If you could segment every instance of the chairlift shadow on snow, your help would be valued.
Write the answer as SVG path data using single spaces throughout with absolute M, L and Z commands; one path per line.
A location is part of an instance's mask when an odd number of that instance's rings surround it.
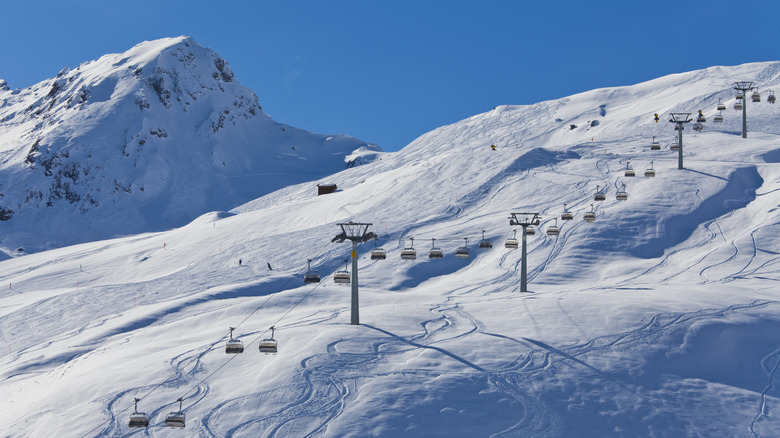
M 437 277 L 452 274 L 463 268 L 467 267 L 475 258 L 473 257 L 463 259 L 454 257 L 454 255 L 448 254 L 441 259 L 421 261 L 416 263 L 405 272 L 409 276 L 402 282 L 389 288 L 389 290 L 396 291 L 402 289 L 409 289 L 417 287 L 422 283 Z

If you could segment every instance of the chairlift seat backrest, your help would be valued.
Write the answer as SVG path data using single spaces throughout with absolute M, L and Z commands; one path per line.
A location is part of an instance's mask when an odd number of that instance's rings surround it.
M 386 254 L 385 250 L 381 248 L 377 248 L 377 249 L 372 250 L 370 258 L 372 260 L 385 260 L 386 258 Z
M 439 259 L 443 258 L 443 252 L 440 248 L 434 247 L 429 250 L 429 259 Z
M 591 212 L 586 212 L 583 217 L 585 221 L 590 222 L 594 222 L 596 217 L 595 218 L 595 213 Z
M 165 424 L 167 427 L 180 428 L 185 428 L 185 413 L 178 411 L 176 412 L 170 412 L 166 417 Z
M 229 340 L 226 345 L 226 354 L 238 354 L 243 353 L 244 349 L 244 346 L 242 341 L 238 340 Z
M 493 247 L 492 242 L 493 241 L 486 239 L 482 239 L 484 240 L 480 240 L 478 247 L 481 249 L 488 249 Z
M 527 225 L 525 234 L 528 236 L 533 235 L 535 235 L 536 232 L 534 227 L 532 226 L 528 226 Z
M 519 244 L 519 243 L 518 239 L 514 238 L 509 238 L 505 243 L 505 248 L 515 249 L 518 248 Z
M 349 284 L 350 282 L 350 273 L 347 271 L 339 271 L 334 274 L 334 282 L 340 284 Z
M 460 247 L 456 249 L 455 256 L 458 258 L 469 258 L 470 254 L 469 248 L 465 247 Z
M 319 273 L 316 271 L 308 271 L 304 276 L 304 283 L 319 283 L 321 280 Z
M 261 341 L 259 347 L 259 351 L 266 354 L 271 353 L 276 354 L 278 350 L 278 344 L 276 340 L 272 339 L 265 339 Z
M 402 250 L 401 254 L 401 258 L 405 260 L 415 260 L 416 258 L 416 250 L 413 248 L 406 248 Z
M 551 226 L 547 228 L 546 234 L 550 236 L 555 236 L 559 235 L 559 228 L 556 226 Z
M 134 412 L 130 417 L 129 423 L 129 427 L 134 428 L 148 427 L 148 417 L 146 413 L 140 412 Z
M 646 171 L 645 169 L 644 176 L 647 177 L 655 177 L 655 170 L 651 169 L 647 169 Z

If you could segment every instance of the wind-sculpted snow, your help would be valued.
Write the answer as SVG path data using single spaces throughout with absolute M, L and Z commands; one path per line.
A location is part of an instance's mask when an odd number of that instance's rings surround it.
M 777 430 L 780 306 L 780 170 L 776 161 L 778 107 L 764 102 L 749 106 L 749 135 L 742 140 L 731 87 L 734 78 L 757 80 L 762 91 L 779 85 L 777 62 L 687 72 L 628 87 L 602 89 L 528 106 L 505 105 L 425 134 L 397 154 L 375 154 L 363 149 L 349 157 L 363 164 L 286 187 L 235 208 L 201 214 L 182 228 L 83 244 L 19 256 L 0 262 L 0 353 L 0 423 L 8 436 L 395 437 L 495 437 L 774 436 Z M 344 269 L 352 245 L 332 242 L 347 221 L 368 222 L 378 238 L 358 246 L 360 325 L 350 325 L 351 287 L 333 284 L 333 272 Z M 713 115 L 719 98 L 730 106 L 722 125 L 707 121 L 703 133 L 685 129 L 684 170 L 668 146 L 675 133 L 665 118 L 671 110 Z M 539 213 L 540 223 L 526 239 L 529 293 L 520 293 L 521 251 L 504 247 L 507 238 L 522 233 L 508 224 L 510 212 Z M 149 105 L 180 105 L 163 91 L 174 83 L 168 69 L 157 72 Z M 127 428 L 135 397 L 151 421 L 148 430 Z M 184 432 L 165 429 L 165 414 L 179 408 L 179 397 L 187 420 Z M 232 326 L 232 336 L 245 344 L 244 354 L 227 355 L 224 348 Z M 260 354 L 258 345 L 272 334 L 278 342 L 278 354 Z M 236 85 L 226 65 L 213 66 L 217 82 Z M 305 285 L 302 280 L 309 259 L 323 282 Z M 337 192 L 317 197 L 316 183 L 337 183 Z M 414 238 L 417 260 L 402 260 L 399 254 Z M 459 260 L 453 252 L 468 241 L 471 257 Z M 387 260 L 369 259 L 375 245 L 387 250 Z M 444 251 L 443 260 L 428 259 L 432 244 Z M 162 126 L 149 126 L 157 132 L 149 141 L 166 142 Z M 135 58 L 111 59 L 121 70 Z M 561 220 L 564 203 L 575 219 Z M 597 188 L 605 194 L 605 201 L 594 201 Z M 650 151 L 653 136 L 664 146 Z M 477 248 L 484 236 L 493 248 Z M 592 210 L 596 222 L 582 220 Z M 628 199 L 616 199 L 624 187 Z M 655 177 L 643 176 L 652 165 Z M 555 224 L 559 234 L 546 233 Z

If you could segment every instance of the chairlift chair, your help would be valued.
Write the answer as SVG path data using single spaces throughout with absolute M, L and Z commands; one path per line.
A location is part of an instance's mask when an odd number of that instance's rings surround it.
M 482 230 L 482 238 L 479 242 L 478 247 L 480 249 L 488 249 L 492 248 L 492 241 L 489 239 L 485 238 L 485 230 Z
M 470 251 L 468 247 L 468 238 L 464 238 L 465 242 L 465 245 L 461 247 L 457 248 L 455 254 L 456 258 L 469 258 L 470 256 Z
M 372 251 L 370 257 L 371 260 L 385 260 L 386 258 L 386 251 L 382 248 L 377 246 L 377 238 L 375 238 L 375 247 Z
M 744 96 L 742 91 L 738 91 L 736 97 L 737 100 L 742 100 Z
M 625 184 L 623 184 L 622 189 L 617 191 L 616 194 L 616 200 L 621 201 L 626 201 L 628 197 L 628 195 L 625 189 Z
M 679 144 L 677 140 L 675 140 L 671 143 L 670 148 L 670 150 L 679 150 L 680 148 Z
M 320 283 L 321 279 L 318 271 L 311 269 L 310 264 L 312 260 L 308 258 L 307 263 L 307 267 L 308 265 L 307 271 L 304 276 L 304 284 L 316 283 Z
M 591 223 L 595 221 L 596 218 L 594 209 L 593 208 L 593 204 L 591 204 L 591 211 L 584 214 L 583 219 L 587 222 Z
M 650 168 L 646 169 L 644 173 L 644 176 L 647 177 L 655 177 L 656 175 L 655 171 L 653 168 L 653 162 L 650 163 Z
M 135 397 L 135 407 L 134 411 L 131 415 L 129 421 L 129 427 L 133 428 L 137 428 L 148 427 L 149 420 L 147 414 L 143 412 L 138 412 L 137 408 L 137 404 L 140 399 Z
M 650 147 L 651 150 L 659 150 L 661 149 L 661 145 L 655 139 L 656 137 L 654 136 L 651 144 Z
M 525 235 L 528 236 L 532 236 L 536 234 L 536 231 L 534 226 L 532 225 L 528 225 L 525 229 Z
M 752 94 L 752 101 L 755 102 L 760 102 L 761 100 L 758 90 L 755 90 Z
M 505 248 L 513 249 L 517 249 L 519 245 L 519 242 L 516 236 L 516 234 L 517 230 L 513 230 L 514 234 L 513 233 L 513 237 L 507 239 L 505 243 Z
M 600 186 L 597 185 L 597 191 L 594 196 L 594 200 L 597 201 L 604 201 L 606 200 L 606 196 L 605 193 L 600 190 Z
M 724 120 L 723 115 L 720 113 L 718 113 L 718 114 L 714 116 L 714 122 L 718 123 L 722 123 Z
M 561 220 L 572 220 L 573 218 L 573 213 L 570 212 L 566 207 L 567 204 L 564 204 L 564 211 L 563 211 L 561 216 Z
M 697 122 L 697 123 L 694 124 L 693 129 L 693 130 L 697 132 L 701 132 L 702 131 L 704 127 L 702 123 Z
M 350 274 L 347 268 L 349 260 L 345 260 L 346 265 L 344 270 L 337 271 L 334 275 L 334 282 L 338 284 L 350 284 Z
M 432 246 L 430 250 L 429 251 L 429 259 L 442 259 L 443 257 L 443 253 L 442 249 L 435 246 L 435 238 L 432 238 Z
M 272 333 L 271 334 L 271 338 L 264 339 L 260 342 L 259 349 L 260 352 L 263 353 L 270 354 L 268 353 L 276 354 L 278 350 L 278 342 L 274 338 L 274 328 L 272 325 L 271 329 Z
M 412 237 L 410 238 L 411 244 L 411 246 L 403 249 L 401 253 L 401 258 L 404 260 L 415 260 L 416 258 L 416 251 L 413 247 L 413 242 L 414 238 Z
M 767 98 L 767 102 L 772 104 L 776 103 L 776 98 L 773 91 L 770 90 Z
M 726 106 L 721 101 L 721 99 L 720 98 L 717 106 L 717 110 L 720 111 L 726 110 Z
M 179 411 L 172 411 L 166 416 L 165 423 L 166 427 L 179 428 L 185 428 L 185 415 L 182 410 L 182 397 L 177 400 L 180 404 L 180 408 Z
M 244 345 L 242 341 L 233 338 L 232 334 L 234 330 L 234 327 L 230 327 L 230 338 L 226 344 L 226 351 L 225 349 L 226 354 L 238 354 L 243 353 L 244 349 Z
M 734 107 L 735 110 L 741 110 L 743 109 L 743 105 L 741 101 L 739 101 L 739 100 L 735 102 Z
M 626 177 L 635 177 L 635 173 L 634 169 L 630 166 L 630 162 L 627 162 L 626 169 L 624 175 Z
M 549 236 L 558 236 L 560 231 L 557 225 L 557 217 L 555 220 L 555 225 L 551 226 L 547 228 L 546 233 Z

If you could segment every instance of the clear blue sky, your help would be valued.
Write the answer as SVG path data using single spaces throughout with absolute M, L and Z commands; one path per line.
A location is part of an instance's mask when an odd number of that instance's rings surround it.
M 64 67 L 73 67 L 107 53 L 123 52 L 141 41 L 186 34 L 225 57 L 240 81 L 256 92 L 265 111 L 278 121 L 315 132 L 348 134 L 396 151 L 425 132 L 505 104 L 530 104 L 601 87 L 633 84 L 664 75 L 713 66 L 780 59 L 780 0 L 650 1 L 558 1 L 548 0 L 482 1 L 260 0 L 71 0 L 67 1 L 11 0 L 0 4 L 0 76 L 13 88 L 21 88 L 54 76 Z

